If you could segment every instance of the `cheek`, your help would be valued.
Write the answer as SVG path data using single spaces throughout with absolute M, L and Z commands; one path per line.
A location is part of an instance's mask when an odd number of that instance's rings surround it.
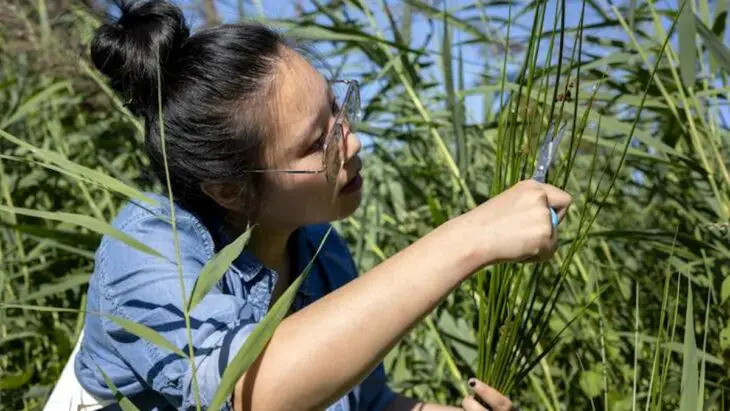
M 266 204 L 280 219 L 285 220 L 295 219 L 299 220 L 318 219 L 329 215 L 335 205 L 332 201 L 334 186 L 327 182 L 323 174 L 314 174 L 312 175 L 290 175 L 280 179 L 272 185 L 266 197 Z M 300 221 L 305 224 L 310 221 Z
M 292 175 L 285 183 L 280 186 L 283 192 L 289 197 L 297 198 L 304 202 L 308 203 L 319 199 L 324 192 L 331 191 L 333 186 L 327 182 L 323 174 L 312 174 L 308 175 L 304 174 L 302 175 Z

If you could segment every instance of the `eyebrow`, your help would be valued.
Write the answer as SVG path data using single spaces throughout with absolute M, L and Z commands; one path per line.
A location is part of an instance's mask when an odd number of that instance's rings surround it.
M 314 131 L 318 131 L 322 128 L 323 118 L 326 114 L 327 123 L 329 123 L 329 118 L 332 114 L 330 108 L 335 98 L 334 94 L 330 88 L 328 88 L 328 99 L 326 107 L 320 110 L 316 116 L 314 116 L 301 137 L 301 143 L 296 145 L 297 151 L 301 153 L 308 149 L 315 141 L 321 137 L 321 132 L 314 133 Z M 325 126 L 325 132 L 327 127 Z

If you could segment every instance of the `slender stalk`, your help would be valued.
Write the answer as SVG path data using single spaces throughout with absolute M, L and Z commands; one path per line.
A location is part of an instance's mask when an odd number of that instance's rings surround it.
M 192 382 L 194 395 L 196 402 L 196 409 L 200 411 L 201 407 L 195 359 L 195 354 L 191 329 L 191 324 L 187 301 L 187 295 L 182 268 L 182 262 L 179 238 L 176 223 L 175 205 L 171 186 L 171 182 L 168 162 L 166 152 L 165 128 L 164 126 L 162 104 L 162 84 L 160 70 L 159 50 L 157 50 L 157 92 L 158 110 L 157 117 L 160 129 L 161 146 L 168 198 L 170 203 L 171 221 L 179 283 L 182 299 L 183 315 L 186 328 L 186 334 L 188 342 L 188 351 L 190 364 L 192 375 Z

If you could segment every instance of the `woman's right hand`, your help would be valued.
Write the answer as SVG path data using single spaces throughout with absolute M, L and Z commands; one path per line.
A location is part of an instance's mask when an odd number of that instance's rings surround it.
M 474 246 L 472 255 L 476 260 L 478 266 L 507 262 L 534 261 L 544 261 L 552 257 L 557 247 L 557 228 L 553 229 L 550 207 L 554 209 L 562 221 L 572 200 L 568 193 L 554 186 L 531 180 L 524 180 L 472 210 L 456 218 L 458 229 L 470 244 Z

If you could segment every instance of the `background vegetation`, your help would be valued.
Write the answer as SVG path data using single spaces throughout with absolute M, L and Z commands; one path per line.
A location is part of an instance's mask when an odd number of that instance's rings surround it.
M 346 237 L 362 273 L 438 225 L 531 174 L 536 148 L 550 125 L 567 124 L 568 130 L 549 181 L 572 192 L 575 203 L 561 231 L 561 248 L 551 264 L 495 267 L 462 286 L 391 352 L 386 362 L 394 389 L 432 401 L 458 403 L 467 377 L 477 375 L 505 390 L 526 409 L 643 409 L 724 410 L 729 409 L 730 297 L 730 132 L 727 125 L 730 53 L 725 45 L 728 1 L 691 0 L 675 2 L 525 1 L 475 0 L 471 2 L 356 0 L 298 1 L 292 19 L 267 18 L 261 2 L 202 0 L 183 4 L 200 27 L 239 18 L 262 20 L 316 46 L 332 75 L 359 79 L 364 85 L 365 120 L 360 133 L 367 140 L 365 199 L 356 216 L 335 225 Z M 86 47 L 105 4 L 67 0 L 10 1 L 0 4 L 0 408 L 40 409 L 71 352 L 81 327 L 85 287 L 93 267 L 93 253 L 105 226 L 134 190 L 164 190 L 145 171 L 141 127 L 90 66 Z

